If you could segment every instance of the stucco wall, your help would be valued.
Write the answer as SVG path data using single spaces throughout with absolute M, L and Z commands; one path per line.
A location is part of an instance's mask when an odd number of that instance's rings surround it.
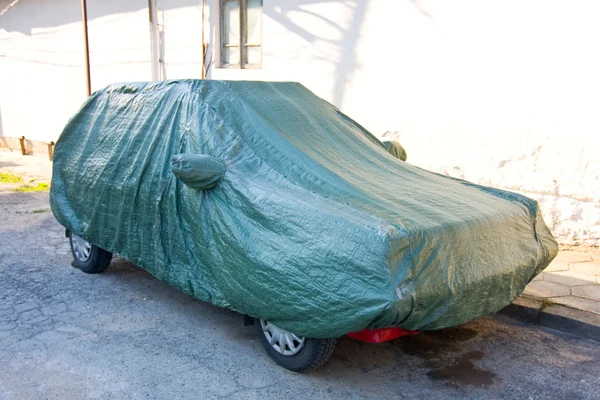
M 41 0 L 29 0 L 19 2 L 0 17 L 0 111 L 2 116 L 0 136 L 18 137 L 23 136 L 30 140 L 47 141 L 56 140 L 64 125 L 86 98 L 83 40 L 81 18 L 81 2 L 77 0 L 57 0 L 52 2 Z M 103 0 L 102 2 L 88 1 L 90 57 L 92 72 L 92 91 L 115 81 L 150 80 L 149 36 L 147 0 L 129 0 L 125 8 L 120 0 Z M 0 9 L 4 9 L 11 1 L 0 0 Z
M 596 1 L 495 0 L 489 1 L 467 0 L 451 2 L 418 0 L 264 0 L 262 70 L 218 69 L 218 35 L 217 0 L 206 0 L 206 37 L 212 62 L 208 77 L 215 79 L 297 80 L 344 111 L 377 135 L 397 138 L 407 149 L 410 162 L 421 167 L 491 186 L 520 191 L 539 200 L 548 224 L 562 241 L 600 245 L 600 115 L 600 57 L 595 50 L 600 33 L 600 3 Z M 86 97 L 79 0 L 23 0 L 0 18 L 0 136 L 20 136 L 43 141 L 56 140 L 64 124 Z M 116 81 L 151 80 L 150 39 L 147 0 L 111 1 L 88 0 L 93 90 Z M 162 78 L 201 78 L 201 0 L 157 0 Z M 0 10 L 10 1 L 0 0 Z
M 80 0 L 28 0 L 19 2 L 0 17 L 0 138 L 25 136 L 29 140 L 47 142 L 56 140 L 65 124 L 86 98 L 83 39 Z M 129 81 L 146 81 L 151 79 L 151 41 L 147 0 L 88 0 L 88 22 L 92 90 L 97 90 L 111 83 Z M 199 0 L 157 0 L 157 19 L 159 24 L 160 78 L 201 78 L 202 39 L 201 9 Z M 5 9 L 13 0 L 0 0 L 0 10 Z
M 396 138 L 407 148 L 409 162 L 424 168 L 483 184 L 521 192 L 539 200 L 546 221 L 561 241 L 600 246 L 600 104 L 600 57 L 595 50 L 600 33 L 600 1 L 487 1 L 469 0 L 453 2 L 432 1 L 364 0 L 333 1 L 297 0 L 280 1 L 264 0 L 263 70 L 235 71 L 214 68 L 210 76 L 217 79 L 297 80 L 336 105 L 377 135 Z M 218 31 L 211 17 L 213 33 Z
M 85 98 L 85 85 L 80 81 L 75 84 L 77 77 L 84 77 L 81 27 L 72 21 L 80 20 L 80 11 L 77 7 L 77 0 L 60 0 L 53 3 L 41 0 L 18 3 L 0 18 L 0 110 L 2 117 L 0 135 L 16 137 L 21 136 L 36 140 L 56 138 L 56 134 Z M 0 5 L 3 10 L 11 2 L 3 0 Z

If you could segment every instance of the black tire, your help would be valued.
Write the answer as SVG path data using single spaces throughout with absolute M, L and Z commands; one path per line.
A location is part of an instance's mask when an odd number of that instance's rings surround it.
M 72 232 L 69 232 L 69 240 L 73 259 L 72 266 L 86 273 L 93 274 L 104 272 L 109 266 L 112 258 L 112 253 L 104 250 L 92 244 L 87 259 L 83 260 L 76 254 L 74 243 L 74 236 Z
M 261 344 L 271 359 L 284 368 L 296 372 L 302 372 L 320 367 L 327 362 L 333 353 L 337 339 L 321 339 L 305 338 L 304 346 L 297 354 L 291 355 L 284 355 L 275 350 L 268 341 L 263 331 L 260 320 L 256 320 L 254 324 L 257 330 Z

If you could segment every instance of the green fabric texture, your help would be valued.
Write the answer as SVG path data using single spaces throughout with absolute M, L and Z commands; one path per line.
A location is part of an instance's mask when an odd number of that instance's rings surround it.
M 407 154 L 405 149 L 396 141 L 383 141 L 382 143 L 389 153 L 395 157 L 403 161 L 407 161 Z
M 225 173 L 225 166 L 222 161 L 212 156 L 207 155 L 187 154 L 177 154 L 172 157 L 171 162 L 171 168 L 173 173 L 185 184 L 192 189 L 201 190 L 208 190 L 214 188 L 222 179 Z
M 100 247 L 132 261 L 160 279 L 201 300 L 267 320 L 296 334 L 319 338 L 336 337 L 366 328 L 398 327 L 429 330 L 459 325 L 504 308 L 524 290 L 526 284 L 557 255 L 557 244 L 543 220 L 537 202 L 518 194 L 486 187 L 436 174 L 406 163 L 389 154 L 381 142 L 339 110 L 297 83 L 242 82 L 184 80 L 163 82 L 115 84 L 93 94 L 65 128 L 56 144 L 50 200 L 53 213 L 62 225 Z

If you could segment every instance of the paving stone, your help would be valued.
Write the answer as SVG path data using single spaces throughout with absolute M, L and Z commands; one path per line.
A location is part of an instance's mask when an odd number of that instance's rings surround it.
M 539 274 L 531 281 L 535 281 L 544 280 L 544 275 L 547 273 L 543 272 Z
M 600 302 L 579 297 L 571 296 L 565 296 L 561 297 L 552 297 L 547 299 L 554 303 L 581 310 L 591 312 L 596 314 L 600 314 Z
M 580 286 L 592 284 L 596 284 L 596 277 L 591 275 L 583 274 L 577 272 L 571 271 L 562 271 L 558 272 L 545 272 L 543 280 L 560 284 L 571 287 L 576 286 Z
M 593 259 L 591 255 L 587 252 L 573 251 L 560 251 L 554 261 L 556 262 L 573 263 L 592 261 Z
M 569 287 L 556 283 L 543 280 L 539 281 L 533 281 L 528 284 L 525 289 L 524 294 L 540 298 L 544 298 L 564 296 L 568 296 L 570 293 Z
M 551 262 L 551 263 L 544 271 L 544 272 L 565 271 L 569 270 L 569 265 L 565 262 L 555 260 Z
M 569 270 L 580 273 L 595 276 L 600 276 L 600 263 L 590 262 L 584 263 L 575 263 L 569 265 Z
M 596 301 L 600 303 L 600 285 L 592 284 L 593 285 L 579 286 L 571 288 L 571 295 L 581 297 Z

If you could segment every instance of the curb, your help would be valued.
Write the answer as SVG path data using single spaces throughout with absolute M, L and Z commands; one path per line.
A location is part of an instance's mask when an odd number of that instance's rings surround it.
M 560 305 L 556 305 L 544 306 L 545 302 L 542 300 L 521 296 L 511 304 L 497 313 L 523 322 L 536 324 L 564 332 L 581 337 L 600 341 L 600 315 Z

